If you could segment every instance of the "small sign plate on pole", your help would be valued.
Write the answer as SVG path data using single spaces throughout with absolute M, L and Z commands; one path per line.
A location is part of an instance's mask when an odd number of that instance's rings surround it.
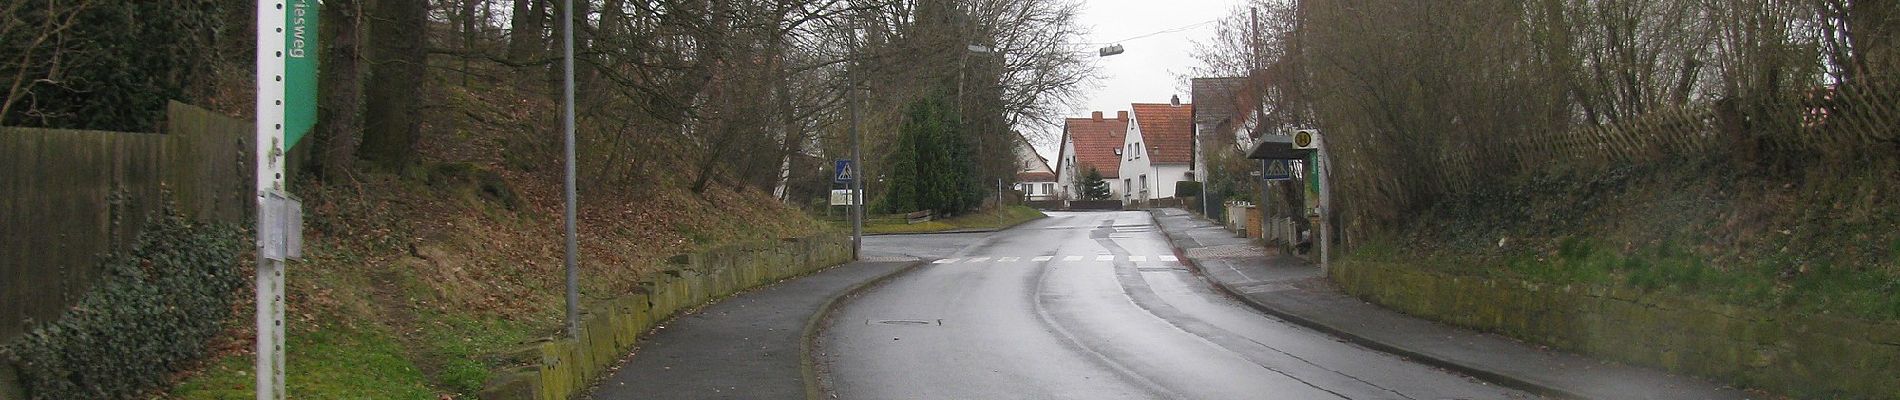
M 856 196 L 852 196 L 852 190 L 848 189 L 836 189 L 831 191 L 830 200 L 830 204 L 834 206 L 847 206 L 858 205 L 853 201 Z
M 302 259 L 302 218 L 300 201 L 286 192 L 275 190 L 266 192 L 263 204 L 259 210 L 261 223 L 259 225 L 258 239 L 260 243 L 260 255 L 269 260 L 280 261 Z
M 845 159 L 835 161 L 834 172 L 834 183 L 843 184 L 851 183 L 855 177 L 854 175 L 853 160 Z
M 1279 159 L 1269 159 L 1264 161 L 1262 179 L 1270 181 L 1284 181 L 1292 179 L 1292 171 L 1289 160 Z

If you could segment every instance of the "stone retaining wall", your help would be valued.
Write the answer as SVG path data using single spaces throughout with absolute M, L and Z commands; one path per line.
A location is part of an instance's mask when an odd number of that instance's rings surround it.
M 642 286 L 647 290 L 586 307 L 580 338 L 555 340 L 538 343 L 509 356 L 511 360 L 524 366 L 491 379 L 480 397 L 484 399 L 516 399 L 565 400 L 575 398 L 631 349 L 641 337 L 656 324 L 683 310 L 748 289 L 807 274 L 851 261 L 851 240 L 844 234 L 825 234 L 811 237 L 735 245 L 671 258 L 663 271 Z
M 1442 322 L 1500 334 L 1569 351 L 1633 364 L 1646 365 L 1801 397 L 1830 398 L 1900 398 L 1900 323 L 1804 315 L 1747 308 L 1620 288 L 1542 285 L 1517 280 L 1450 275 L 1396 264 L 1354 261 L 1336 263 L 1329 275 L 1344 291 L 1382 306 Z

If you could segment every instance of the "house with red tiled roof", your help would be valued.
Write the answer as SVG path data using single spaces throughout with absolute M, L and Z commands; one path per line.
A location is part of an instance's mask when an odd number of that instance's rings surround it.
M 1081 183 L 1091 169 L 1098 171 L 1106 181 L 1115 182 L 1119 175 L 1121 150 L 1129 124 L 1129 114 L 1125 111 L 1118 112 L 1116 118 L 1105 118 L 1103 112 L 1097 111 L 1087 118 L 1067 118 L 1065 122 L 1055 170 L 1057 175 L 1057 190 L 1062 200 L 1077 200 L 1082 198 Z M 1111 184 L 1111 198 L 1120 199 L 1122 192 L 1119 185 Z
M 1033 201 L 1039 201 L 1060 200 L 1059 193 L 1057 189 L 1057 176 L 1046 160 L 1037 152 L 1032 144 L 1018 132 L 1016 153 L 1018 161 L 1018 170 L 1016 174 L 1016 189 L 1024 196 L 1024 200 Z
M 1149 200 L 1173 198 L 1178 181 L 1194 181 L 1195 162 L 1193 105 L 1180 103 L 1178 96 L 1169 103 L 1157 104 L 1140 103 L 1132 104 L 1132 115 L 1124 139 L 1118 174 L 1122 198 L 1125 204 L 1146 204 Z

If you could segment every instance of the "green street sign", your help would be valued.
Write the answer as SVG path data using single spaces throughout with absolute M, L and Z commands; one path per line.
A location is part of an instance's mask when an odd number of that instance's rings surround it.
M 286 58 L 285 75 L 286 92 L 284 105 L 286 150 L 295 146 L 314 127 L 317 112 L 318 28 L 318 0 L 290 0 L 286 12 L 286 27 L 284 49 Z

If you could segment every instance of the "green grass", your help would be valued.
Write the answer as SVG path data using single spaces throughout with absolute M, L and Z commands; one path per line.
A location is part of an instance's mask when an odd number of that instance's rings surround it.
M 401 356 L 401 345 L 388 333 L 367 329 L 351 329 L 332 323 L 318 327 L 314 330 L 293 333 L 287 339 L 290 352 L 287 358 L 287 392 L 294 398 L 347 399 L 435 399 L 435 392 L 425 384 L 426 380 L 416 366 Z M 180 399 L 231 400 L 254 398 L 252 367 L 253 357 L 248 354 L 234 354 L 215 360 L 205 373 L 183 382 L 171 393 L 171 397 Z
M 500 366 L 487 356 L 514 350 L 534 336 L 534 329 L 526 324 L 494 318 L 480 319 L 466 315 L 446 314 L 435 314 L 422 316 L 425 325 L 424 342 L 428 345 L 429 358 L 443 361 L 437 373 L 437 380 L 447 389 L 466 394 L 477 394 L 491 375 L 491 371 Z
M 981 212 L 944 219 L 938 219 L 912 225 L 901 219 L 888 219 L 868 220 L 864 228 L 867 233 L 879 234 L 886 233 L 925 233 L 957 230 L 998 229 L 1009 227 L 1025 222 L 1045 217 L 1040 211 L 1024 206 L 1011 206 L 1006 208 L 985 210 Z
M 1667 241 L 1624 252 L 1590 239 L 1568 238 L 1559 240 L 1552 251 L 1519 253 L 1501 257 L 1484 257 L 1461 252 L 1412 250 L 1388 241 L 1370 241 L 1353 250 L 1347 257 L 1367 261 L 1399 264 L 1446 273 L 1522 280 L 1546 284 L 1633 288 L 1651 292 L 1699 298 L 1736 305 L 1809 314 L 1826 314 L 1875 320 L 1900 320 L 1900 276 L 1807 260 L 1795 255 L 1786 254 L 1730 265 L 1711 265 L 1705 258 L 1683 246 Z M 1798 270 L 1805 261 L 1809 266 L 1807 271 Z

